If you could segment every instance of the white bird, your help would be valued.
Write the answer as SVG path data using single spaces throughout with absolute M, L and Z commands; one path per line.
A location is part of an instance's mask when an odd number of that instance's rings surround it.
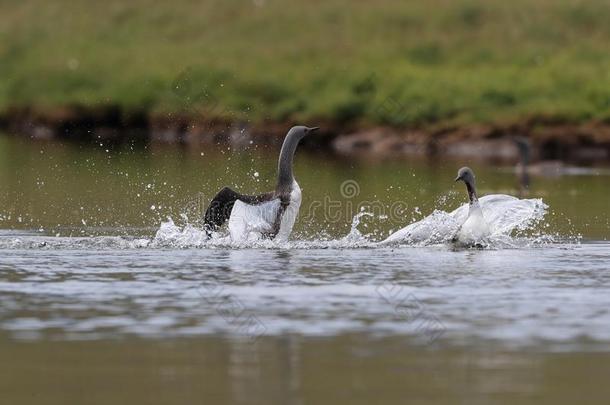
M 222 188 L 212 200 L 205 213 L 205 230 L 209 237 L 216 231 L 228 220 L 228 226 L 232 241 L 238 241 L 257 240 L 263 238 L 282 240 L 287 240 L 290 235 L 298 214 L 301 202 L 301 190 L 293 175 L 293 158 L 298 144 L 302 138 L 318 129 L 301 126 L 294 126 L 287 134 L 280 153 L 278 164 L 278 182 L 274 191 L 259 195 L 242 195 L 227 187 Z
M 469 199 L 469 204 L 468 215 L 465 221 L 461 225 L 453 239 L 454 242 L 464 246 L 469 246 L 484 245 L 491 234 L 490 228 L 484 217 L 476 192 L 475 181 L 475 177 L 473 171 L 467 167 L 463 167 L 459 170 L 455 181 L 463 181 L 466 186 Z
M 461 168 L 455 181 L 461 180 L 466 183 L 469 197 L 469 203 L 463 205 L 451 212 L 436 210 L 430 215 L 395 232 L 379 244 L 384 245 L 409 244 L 435 244 L 453 241 L 466 245 L 484 245 L 487 241 L 508 236 L 515 230 L 525 230 L 534 222 L 542 218 L 548 207 L 539 199 L 520 199 L 512 196 L 501 194 L 493 194 L 478 198 L 476 193 L 474 175 L 471 169 Z

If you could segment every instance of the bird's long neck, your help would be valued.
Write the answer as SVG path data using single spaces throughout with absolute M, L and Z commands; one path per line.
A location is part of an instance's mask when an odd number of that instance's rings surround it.
M 520 197 L 526 195 L 528 191 L 530 182 L 529 178 L 528 167 L 530 160 L 530 150 L 529 143 L 523 142 L 518 145 L 518 149 L 520 154 L 520 161 L 517 165 L 517 173 L 519 184 L 519 193 Z
M 525 169 L 529 165 L 530 157 L 530 148 L 529 144 L 524 142 L 519 148 L 520 153 L 521 163 Z
M 298 137 L 289 135 L 286 138 L 281 149 L 278 164 L 278 176 L 277 191 L 289 191 L 291 188 L 294 181 L 293 172 L 293 158 L 299 141 Z
M 524 168 L 527 168 L 529 164 L 530 158 L 530 156 L 529 149 L 525 149 L 521 154 L 521 163 Z
M 467 181 L 466 184 L 469 200 L 471 206 L 479 202 L 478 201 L 475 185 L 474 182 Z

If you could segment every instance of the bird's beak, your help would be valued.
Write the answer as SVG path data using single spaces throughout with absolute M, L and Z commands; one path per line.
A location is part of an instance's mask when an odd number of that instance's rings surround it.
M 308 131 L 307 132 L 309 133 L 319 130 L 319 127 L 311 127 L 313 128 L 308 128 Z
M 460 179 L 461 181 L 461 176 L 460 178 L 459 176 L 455 178 L 454 181 L 455 182 L 459 181 Z

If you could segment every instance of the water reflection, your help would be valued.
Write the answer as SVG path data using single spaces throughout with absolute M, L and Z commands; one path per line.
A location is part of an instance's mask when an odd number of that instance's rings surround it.
M 445 404 L 466 403 L 569 404 L 585 397 L 589 403 L 604 403 L 610 392 L 604 380 L 610 371 L 610 358 L 605 353 L 580 353 L 562 354 L 497 350 L 415 350 L 400 338 L 377 339 L 355 335 L 342 335 L 337 337 L 313 340 L 290 336 L 266 339 L 253 346 L 241 341 L 216 338 L 172 341 L 81 342 L 1 343 L 0 348 L 5 355 L 0 366 L 0 387 L 5 401 L 12 403 L 33 404 L 42 396 L 48 405 L 85 402 L 97 404 L 141 401 L 145 399 L 148 404 L 181 403 L 247 404 L 304 404 L 369 403 L 402 404 L 406 402 Z

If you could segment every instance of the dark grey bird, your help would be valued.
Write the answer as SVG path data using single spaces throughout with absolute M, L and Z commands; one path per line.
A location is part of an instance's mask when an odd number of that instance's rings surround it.
M 238 241 L 266 238 L 284 240 L 288 239 L 297 217 L 301 202 L 301 190 L 293 175 L 293 159 L 299 142 L 306 136 L 320 128 L 310 128 L 303 126 L 295 126 L 290 129 L 285 138 L 281 149 L 278 164 L 278 178 L 275 190 L 259 195 L 245 195 L 237 192 L 228 187 L 221 189 L 211 202 L 206 211 L 204 219 L 204 225 L 208 238 L 228 220 L 231 239 Z
M 512 139 L 518 149 L 520 160 L 516 167 L 516 173 L 518 178 L 519 186 L 519 193 L 520 197 L 527 195 L 529 191 L 530 183 L 530 179 L 528 170 L 530 162 L 531 155 L 530 150 L 530 144 L 528 139 L 520 136 L 512 137 Z
M 610 172 L 596 168 L 570 166 L 559 160 L 541 160 L 531 163 L 531 144 L 528 138 L 521 136 L 513 136 L 512 139 L 518 149 L 520 160 L 516 167 L 516 172 L 518 176 L 521 188 L 521 194 L 527 194 L 530 184 L 530 176 L 549 177 L 558 177 L 566 175 L 598 175 L 607 174 Z
M 556 177 L 565 174 L 571 174 L 569 168 L 561 160 L 541 160 L 534 163 L 531 162 L 531 145 L 530 140 L 522 136 L 516 136 L 512 138 L 518 149 L 520 158 L 520 161 L 517 166 L 517 172 L 538 176 L 549 177 Z M 576 174 L 579 171 L 575 171 Z

